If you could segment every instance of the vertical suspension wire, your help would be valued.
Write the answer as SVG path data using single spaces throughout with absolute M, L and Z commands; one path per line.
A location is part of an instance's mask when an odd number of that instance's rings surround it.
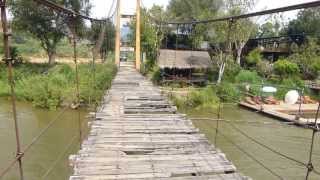
M 177 24 L 176 31 L 175 47 L 175 58 L 173 64 L 174 64 L 173 71 L 174 69 L 173 75 L 174 73 L 174 79 L 176 79 L 176 61 L 177 57 L 178 45 L 178 40 L 179 28 L 179 24 Z
M 71 20 L 72 25 L 73 43 L 73 47 L 74 59 L 76 78 L 75 76 L 76 86 L 76 99 L 77 117 L 79 129 L 79 142 L 80 150 L 82 147 L 82 126 L 80 110 L 80 83 L 79 70 L 77 52 L 77 34 L 76 36 L 77 31 L 76 20 L 76 16 L 73 16 Z
M 320 102 L 317 103 L 319 103 L 318 108 L 316 114 L 315 120 L 315 124 L 313 129 L 311 141 L 309 155 L 308 163 L 307 168 L 306 178 L 304 179 L 308 180 L 309 178 L 310 173 L 313 171 L 314 171 L 314 167 L 312 161 L 313 153 L 314 149 L 314 145 L 316 133 L 320 130 L 318 125 L 318 121 L 320 109 Z
M 8 82 L 11 90 L 11 95 L 12 111 L 14 123 L 16 142 L 16 156 L 19 166 L 19 170 L 20 180 L 24 180 L 23 166 L 22 161 L 23 154 L 21 150 L 20 133 L 19 129 L 19 125 L 17 115 L 16 100 L 15 87 L 13 75 L 13 60 L 10 54 L 10 42 L 9 42 L 11 34 L 8 30 L 7 16 L 6 11 L 6 0 L 2 0 L 0 1 L 1 11 L 1 17 L 3 33 L 4 43 L 4 53 L 5 57 L 4 59 L 5 61 L 8 65 Z
M 217 137 L 218 139 L 219 129 L 219 123 L 221 116 L 221 101 L 219 101 L 218 108 L 217 117 L 215 133 L 214 142 L 214 146 L 217 147 L 217 139 L 218 141 Z

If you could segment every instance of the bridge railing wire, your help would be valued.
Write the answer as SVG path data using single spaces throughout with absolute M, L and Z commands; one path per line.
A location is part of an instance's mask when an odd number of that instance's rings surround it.
M 306 126 L 310 128 L 312 131 L 312 135 L 311 144 L 308 163 L 303 162 L 287 155 L 263 143 L 249 135 L 233 124 L 233 121 L 223 121 L 224 120 L 226 119 L 222 118 L 218 118 L 218 119 L 224 119 L 221 122 L 225 122 L 238 132 L 248 139 L 266 149 L 274 153 L 275 154 L 287 159 L 300 165 L 306 168 L 307 168 L 307 172 L 306 179 L 308 179 L 310 173 L 312 172 L 318 175 L 320 175 L 319 171 L 316 170 L 314 166 L 312 160 L 313 162 L 313 157 L 312 159 L 314 149 L 315 137 L 316 133 L 319 132 L 318 119 L 320 108 L 320 103 L 319 103 L 316 115 L 315 116 L 315 122 L 314 127 Z M 219 126 L 218 126 L 216 127 L 215 128 L 216 132 L 215 143 L 216 145 L 216 140 L 217 136 L 219 133 Z M 240 101 L 236 99 L 233 99 L 235 104 L 240 102 Z M 218 113 L 216 114 L 220 114 L 220 109 L 218 109 Z M 219 121 L 221 120 L 217 120 L 217 126 Z M 231 99 L 233 98 L 232 96 Z
M 215 127 L 211 127 L 216 130 L 217 134 L 215 135 L 218 136 L 220 134 L 223 138 L 231 144 L 248 157 L 258 164 L 266 170 L 271 174 L 277 178 L 283 180 L 284 180 L 284 178 L 273 170 L 265 165 L 262 161 L 256 158 L 255 155 L 253 155 L 247 151 L 239 145 L 236 143 L 230 138 L 219 130 L 219 128 Z M 209 123 L 209 127 L 211 124 L 212 123 Z
M 7 29 L 6 8 L 6 0 L 0 0 L 1 8 L 1 17 L 2 25 L 5 36 L 4 41 L 5 47 L 7 51 L 5 54 L 5 62 L 8 64 L 9 82 L 12 88 L 11 90 L 13 109 L 15 125 L 16 125 L 17 143 L 17 154 L 15 158 L 11 161 L 9 163 L 5 168 L 0 171 L 0 178 L 4 177 L 15 165 L 15 164 L 19 162 L 20 175 L 20 179 L 23 180 L 24 178 L 22 166 L 22 159 L 26 153 L 30 150 L 33 145 L 37 143 L 44 135 L 61 117 L 70 107 L 66 107 L 61 110 L 56 117 L 52 119 L 49 123 L 38 135 L 34 137 L 28 145 L 21 151 L 20 144 L 19 133 L 16 115 L 15 98 L 14 85 L 12 74 L 12 59 L 10 58 L 9 41 L 9 36 L 12 35 L 8 33 L 6 27 Z M 97 19 L 86 16 L 65 8 L 50 1 L 44 0 L 33 0 L 60 13 L 64 13 L 72 17 L 73 19 L 79 17 L 87 20 L 101 22 L 105 22 L 106 19 Z M 60 154 L 56 160 L 43 176 L 42 179 L 47 177 L 62 158 L 68 151 L 72 146 L 78 136 L 80 141 L 79 143 L 81 147 L 82 135 L 82 123 L 80 117 L 80 112 L 78 109 L 79 134 L 74 136 L 71 141 L 66 148 L 65 151 Z M 76 29 L 74 28 L 73 46 L 74 50 L 74 62 L 76 66 L 76 88 L 77 106 L 80 107 L 80 99 L 79 78 L 77 55 L 77 45 L 75 33 Z M 93 71 L 95 75 L 96 72 L 94 66 Z M 110 15 L 112 7 L 111 6 L 109 13 Z M 94 79 L 94 85 L 95 83 L 95 77 Z M 115 14 L 113 12 L 112 16 Z M 108 19 L 112 17 L 108 17 Z

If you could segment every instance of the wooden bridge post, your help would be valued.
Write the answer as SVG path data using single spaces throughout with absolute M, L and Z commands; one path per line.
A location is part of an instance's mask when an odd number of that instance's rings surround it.
M 121 1 L 119 0 L 117 2 L 117 8 L 116 25 L 116 30 L 115 47 L 115 63 L 118 67 L 120 64 L 120 38 L 121 40 L 120 35 L 120 25 L 121 11 L 120 9 Z
M 136 59 L 135 62 L 135 66 L 138 71 L 140 71 L 141 61 L 141 52 L 140 35 L 140 17 L 141 19 L 140 14 L 140 2 L 141 4 L 140 0 L 137 0 L 136 11 L 136 46 L 135 51 L 136 49 L 135 54 Z

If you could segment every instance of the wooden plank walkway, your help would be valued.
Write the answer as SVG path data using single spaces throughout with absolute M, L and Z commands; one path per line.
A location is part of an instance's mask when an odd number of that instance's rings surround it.
M 240 102 L 239 105 L 246 108 L 268 115 L 275 118 L 294 123 L 294 124 L 302 126 L 307 125 L 314 125 L 316 122 L 315 118 L 302 118 L 304 117 L 296 118 L 298 117 L 294 114 L 298 114 L 299 108 L 299 104 L 289 105 L 283 104 L 283 103 L 279 105 L 269 105 L 265 104 L 261 105 L 254 105 L 244 102 Z M 302 104 L 301 107 L 302 114 L 305 112 L 313 112 L 315 117 L 317 109 L 319 105 L 317 104 Z M 320 122 L 316 123 L 320 125 Z M 292 114 L 289 113 L 291 112 Z
M 237 173 L 235 167 L 225 156 L 222 152 L 210 144 L 203 134 L 193 126 L 192 122 L 184 115 L 177 113 L 176 107 L 170 104 L 166 98 L 162 96 L 159 88 L 153 86 L 151 82 L 147 80 L 130 66 L 122 66 L 119 71 L 113 83 L 112 87 L 105 97 L 103 105 L 97 113 L 97 117 L 91 124 L 91 131 L 87 140 L 84 141 L 82 148 L 77 155 L 70 156 L 70 161 L 74 169 L 74 173 L 69 180 L 97 180 L 120 179 L 129 179 L 190 180 L 198 179 L 203 180 L 207 179 L 216 180 L 239 180 L 250 179 Z

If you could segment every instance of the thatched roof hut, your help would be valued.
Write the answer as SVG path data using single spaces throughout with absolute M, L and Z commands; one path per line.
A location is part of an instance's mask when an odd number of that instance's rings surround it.
M 190 69 L 207 69 L 212 65 L 211 60 L 208 52 L 206 51 L 197 51 L 179 50 L 175 50 L 161 49 L 160 51 L 160 55 L 158 59 L 158 66 L 162 69 L 179 69 L 183 70 Z

